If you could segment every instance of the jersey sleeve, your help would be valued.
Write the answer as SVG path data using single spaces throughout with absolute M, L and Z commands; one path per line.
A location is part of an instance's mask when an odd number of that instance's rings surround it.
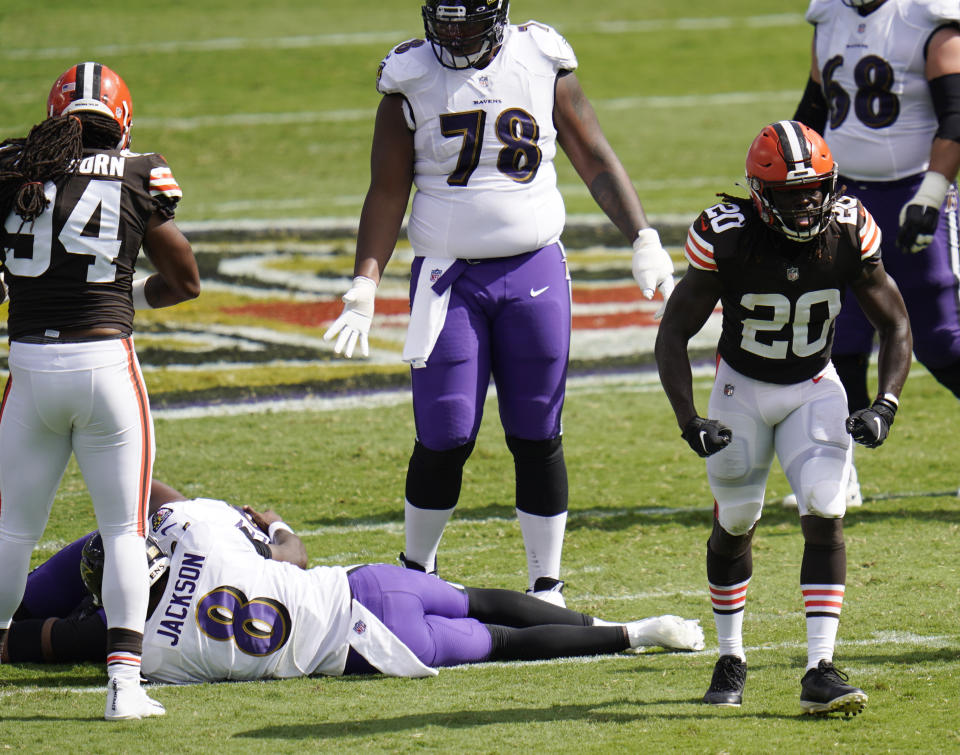
M 227 561 L 239 563 L 243 559 L 252 557 L 259 560 L 265 557 L 255 545 L 255 541 L 249 538 L 247 534 L 235 527 L 225 526 L 217 526 L 205 521 L 195 521 L 179 532 L 177 538 L 178 546 L 195 553 L 207 554 L 215 549 L 220 552 Z
M 920 23 L 935 28 L 949 24 L 957 24 L 960 20 L 960 4 L 953 0 L 926 0 L 922 2 L 914 0 L 911 10 L 913 11 L 910 15 Z
M 838 0 L 811 0 L 805 15 L 806 21 L 814 25 L 822 22 L 829 16 L 832 7 L 839 6 Z
M 172 553 L 173 546 L 190 526 L 191 522 L 182 509 L 171 503 L 163 505 L 155 511 L 150 520 L 150 534 L 164 552 L 168 554 Z
M 377 71 L 376 88 L 380 94 L 402 94 L 411 83 L 427 75 L 431 69 L 433 57 L 432 48 L 422 39 L 410 39 L 396 46 L 381 62 Z
M 710 228 L 710 224 L 706 220 L 706 214 L 702 214 L 689 228 L 684 248 L 684 253 L 690 265 L 694 268 L 710 272 L 716 272 L 718 268 L 714 256 L 714 244 L 709 239 L 706 230 Z
M 155 154 L 150 168 L 148 189 L 155 209 L 168 219 L 173 219 L 177 205 L 182 197 L 182 191 L 169 166 L 161 155 Z
M 553 62 L 556 70 L 575 71 L 579 65 L 572 47 L 562 35 L 550 26 L 532 20 L 515 28 L 517 32 L 523 34 L 529 34 L 539 50 L 545 57 Z
M 861 261 L 879 261 L 881 254 L 881 243 L 882 237 L 880 228 L 869 212 L 861 202 L 857 199 L 857 232 L 859 241 L 860 257 Z

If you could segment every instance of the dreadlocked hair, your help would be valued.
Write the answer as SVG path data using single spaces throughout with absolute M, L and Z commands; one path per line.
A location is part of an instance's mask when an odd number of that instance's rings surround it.
M 82 112 L 77 114 L 82 124 L 82 139 L 84 148 L 93 149 L 115 149 L 122 138 L 122 130 L 120 124 L 112 118 L 101 113 L 93 112 Z
M 44 183 L 72 174 L 76 169 L 79 159 L 82 155 L 82 124 L 78 118 L 67 115 L 47 119 L 33 127 L 26 138 L 5 140 L 0 148 L 10 148 L 10 157 L 5 156 L 0 168 L 0 218 L 5 218 L 13 209 L 25 223 L 34 221 L 45 210 L 48 203 L 44 193 Z

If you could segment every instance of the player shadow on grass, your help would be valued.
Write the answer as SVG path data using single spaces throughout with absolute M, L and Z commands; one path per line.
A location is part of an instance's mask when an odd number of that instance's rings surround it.
M 700 720 L 717 715 L 718 711 L 704 706 L 698 696 L 696 700 L 664 698 L 648 700 L 628 699 L 624 698 L 573 705 L 431 712 L 355 721 L 333 721 L 309 724 L 272 725 L 234 734 L 235 738 L 256 739 L 317 739 L 322 740 L 352 737 L 376 738 L 383 735 L 432 729 L 463 729 L 508 724 L 549 723 L 579 721 L 591 724 L 605 724 L 622 725 L 641 721 L 666 719 L 681 721 Z M 794 719 L 796 715 L 765 712 L 737 714 L 742 717 L 766 719 Z M 660 706 L 689 706 L 691 710 L 664 714 Z M 643 710 L 654 705 L 657 711 Z M 623 710 L 606 710 L 616 708 Z
M 649 505 L 611 507 L 593 507 L 571 505 L 568 515 L 567 531 L 585 529 L 610 532 L 626 530 L 639 525 L 672 525 L 709 531 L 713 518 L 712 502 L 703 503 L 684 501 L 667 506 Z M 920 508 L 909 508 L 880 501 L 864 507 L 850 510 L 845 520 L 845 528 L 850 529 L 858 525 L 889 520 L 900 522 L 911 519 L 960 523 L 960 508 L 947 497 L 925 499 Z M 303 522 L 307 528 L 374 526 L 403 526 L 403 510 L 391 507 L 360 517 L 325 516 L 308 519 Z M 458 507 L 451 522 L 482 522 L 488 520 L 501 520 L 512 523 L 515 519 L 515 508 L 512 502 L 502 504 L 493 502 L 481 505 L 462 504 Z M 798 510 L 780 506 L 778 497 L 769 495 L 763 509 L 761 527 L 768 527 L 781 524 L 793 524 L 799 527 Z
M 678 508 L 655 506 L 626 506 L 620 507 L 589 508 L 570 506 L 567 529 L 589 529 L 609 531 L 623 530 L 641 524 L 675 524 L 687 527 L 705 528 L 709 531 L 713 514 L 711 505 L 695 508 Z M 391 508 L 360 517 L 346 517 L 330 516 L 307 519 L 304 523 L 307 528 L 403 525 L 403 511 Z M 483 505 L 460 504 L 453 516 L 452 522 L 482 522 L 489 520 L 515 521 L 515 506 L 512 501 L 508 504 L 490 503 Z
M 106 671 L 99 665 L 79 663 L 75 664 L 19 663 L 14 666 L 4 665 L 4 668 L 13 670 L 13 675 L 0 679 L 0 690 L 13 691 L 20 687 L 43 688 L 48 689 L 67 688 L 71 689 L 82 688 L 105 688 L 107 680 Z

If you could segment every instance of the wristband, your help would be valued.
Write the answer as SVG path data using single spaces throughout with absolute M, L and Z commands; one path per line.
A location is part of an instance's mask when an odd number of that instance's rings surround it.
M 950 181 L 943 175 L 935 171 L 928 170 L 925 173 L 921 183 L 916 193 L 912 199 L 908 201 L 908 204 L 919 204 L 929 206 L 939 210 L 943 202 L 950 185 Z
M 276 531 L 286 531 L 293 534 L 292 528 L 283 521 L 279 520 L 272 523 L 268 526 L 268 535 L 272 543 L 275 539 Z
M 897 397 L 893 394 L 888 392 L 882 394 L 877 397 L 879 399 L 883 399 L 892 403 L 895 407 L 899 408 L 899 401 Z
M 149 276 L 132 281 L 132 301 L 135 310 L 153 309 L 154 308 L 147 300 L 145 293 L 145 286 Z

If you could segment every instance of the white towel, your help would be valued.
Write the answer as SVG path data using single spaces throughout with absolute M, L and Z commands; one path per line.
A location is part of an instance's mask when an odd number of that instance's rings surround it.
M 450 286 L 457 275 L 457 270 L 451 271 L 452 278 L 443 282 L 441 294 L 435 291 L 434 286 L 455 262 L 458 269 L 465 264 L 462 260 L 430 257 L 424 257 L 416 286 L 409 324 L 402 354 L 402 360 L 410 363 L 413 368 L 424 368 L 444 325 L 450 298 Z
M 348 640 L 349 644 L 374 667 L 381 672 L 390 676 L 418 678 L 437 675 L 438 671 L 423 664 L 412 651 L 369 610 L 354 598 L 351 604 L 351 624 Z

